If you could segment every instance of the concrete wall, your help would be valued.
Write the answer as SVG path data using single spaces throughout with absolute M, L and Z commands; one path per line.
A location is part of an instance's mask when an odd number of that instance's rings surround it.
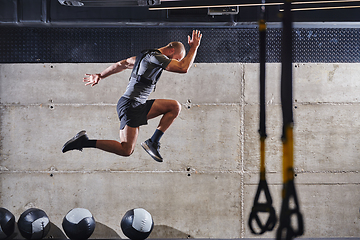
M 84 73 L 100 72 L 110 64 L 0 64 L 0 129 L 1 133 L 0 150 L 0 206 L 9 209 L 17 218 L 29 207 L 41 208 L 47 213 L 53 223 L 51 237 L 64 238 L 61 228 L 62 219 L 69 210 L 76 207 L 88 208 L 98 222 L 93 238 L 125 238 L 119 224 L 126 211 L 136 207 L 143 207 L 151 213 L 156 224 L 151 238 L 245 238 L 256 237 L 250 233 L 247 222 L 259 178 L 258 91 L 258 64 L 229 64 L 195 64 L 188 74 L 183 75 L 165 72 L 151 98 L 170 98 L 178 100 L 183 106 L 181 114 L 162 139 L 163 163 L 156 163 L 142 149 L 139 143 L 151 136 L 158 123 L 158 119 L 151 120 L 148 125 L 141 128 L 135 152 L 130 158 L 120 157 L 94 149 L 61 153 L 61 148 L 66 141 L 79 131 L 85 129 L 91 139 L 118 139 L 119 124 L 115 108 L 117 100 L 125 90 L 130 70 L 108 78 L 95 87 L 85 87 L 82 81 Z M 360 237 L 360 153 L 359 148 L 360 132 L 359 64 L 294 64 L 294 97 L 296 186 L 305 223 L 305 237 Z M 280 140 L 282 124 L 279 90 L 281 64 L 267 64 L 267 140 L 266 157 L 267 177 L 277 214 L 280 210 L 282 181 L 282 144 Z M 262 235 L 268 238 L 275 237 L 275 231 Z

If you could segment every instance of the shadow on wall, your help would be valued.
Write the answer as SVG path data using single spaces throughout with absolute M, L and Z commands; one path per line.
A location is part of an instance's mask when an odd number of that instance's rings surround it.
M 148 239 L 153 239 L 172 238 L 181 239 L 188 238 L 192 238 L 191 236 L 178 230 L 168 226 L 162 225 L 155 226 L 157 225 L 155 225 Z M 96 222 L 96 226 L 94 232 L 90 238 L 93 239 L 121 239 L 121 237 L 112 229 L 105 225 L 98 222 Z
M 96 226 L 94 231 L 90 238 L 93 239 L 121 239 L 121 238 L 116 232 L 116 231 L 109 227 L 101 223 L 97 222 L 96 221 Z
M 155 225 L 153 230 L 148 239 L 177 238 L 175 239 L 193 238 L 193 237 L 185 233 L 171 227 L 163 225 Z M 112 229 L 102 223 L 96 222 L 96 226 L 94 232 L 89 239 L 121 239 L 121 237 Z M 68 240 L 68 238 L 65 234 L 62 229 L 50 222 L 50 230 L 48 234 L 43 238 L 46 239 L 60 240 L 64 239 Z M 23 239 L 18 229 L 17 224 L 15 224 L 15 230 L 13 234 L 5 239 L 8 240 L 19 239 Z
M 121 239 L 121 237 L 112 229 L 101 223 L 97 222 L 96 221 L 96 226 L 94 231 L 90 238 L 91 239 Z M 63 230 L 54 224 L 50 222 L 50 229 L 49 233 L 42 239 L 47 239 L 60 240 L 64 239 L 68 240 L 68 238 L 63 231 Z M 24 239 L 20 233 L 18 229 L 17 224 L 15 224 L 15 226 L 14 233 L 5 240 L 9 240 Z
M 45 236 L 45 238 L 52 239 L 67 239 L 67 237 L 61 229 L 54 224 L 50 222 L 50 229 L 49 233 Z
M 183 239 L 184 238 L 194 238 L 188 234 L 185 233 L 171 227 L 164 225 L 155 225 L 149 237 L 148 238 L 152 239 L 171 238 Z

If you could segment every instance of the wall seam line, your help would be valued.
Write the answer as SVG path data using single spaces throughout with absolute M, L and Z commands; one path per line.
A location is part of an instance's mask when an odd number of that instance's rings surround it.
M 241 81 L 240 88 L 241 86 L 240 93 L 240 100 L 239 98 L 240 104 L 240 130 L 241 132 L 240 137 L 241 145 L 240 143 L 241 148 L 240 152 L 241 162 L 240 174 L 241 184 L 240 188 L 241 188 L 240 194 L 241 194 L 240 198 L 241 204 L 241 214 L 240 212 L 241 220 L 241 229 L 240 238 L 244 238 L 245 233 L 244 214 L 244 151 L 245 133 L 244 135 L 245 127 L 244 125 L 245 121 L 244 117 L 245 115 L 245 99 L 244 95 L 245 89 L 244 91 L 245 85 L 245 64 L 242 64 L 242 72 Z

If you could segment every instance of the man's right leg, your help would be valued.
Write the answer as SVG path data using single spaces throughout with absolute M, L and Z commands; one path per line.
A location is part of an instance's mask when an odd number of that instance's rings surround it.
M 162 117 L 156 130 L 152 137 L 141 144 L 145 151 L 155 160 L 159 162 L 163 162 L 163 159 L 159 152 L 160 144 L 159 140 L 167 129 L 168 129 L 175 119 L 179 114 L 181 110 L 181 106 L 179 102 L 175 100 L 163 99 L 156 99 L 153 103 L 151 108 L 147 115 L 148 120 L 156 117 L 162 115 Z

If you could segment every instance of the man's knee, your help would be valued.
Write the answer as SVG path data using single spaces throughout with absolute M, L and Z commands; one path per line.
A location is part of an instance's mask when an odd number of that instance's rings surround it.
M 123 148 L 123 150 L 121 155 L 125 157 L 128 157 L 132 155 L 134 151 L 134 147 L 130 146 L 126 145 L 128 144 L 123 144 L 122 142 Z
M 124 151 L 124 152 L 122 156 L 127 157 L 131 156 L 133 154 L 134 150 L 129 151 L 128 150 Z
M 180 113 L 181 111 L 181 105 L 178 101 L 174 100 L 173 106 L 173 110 L 177 117 Z

